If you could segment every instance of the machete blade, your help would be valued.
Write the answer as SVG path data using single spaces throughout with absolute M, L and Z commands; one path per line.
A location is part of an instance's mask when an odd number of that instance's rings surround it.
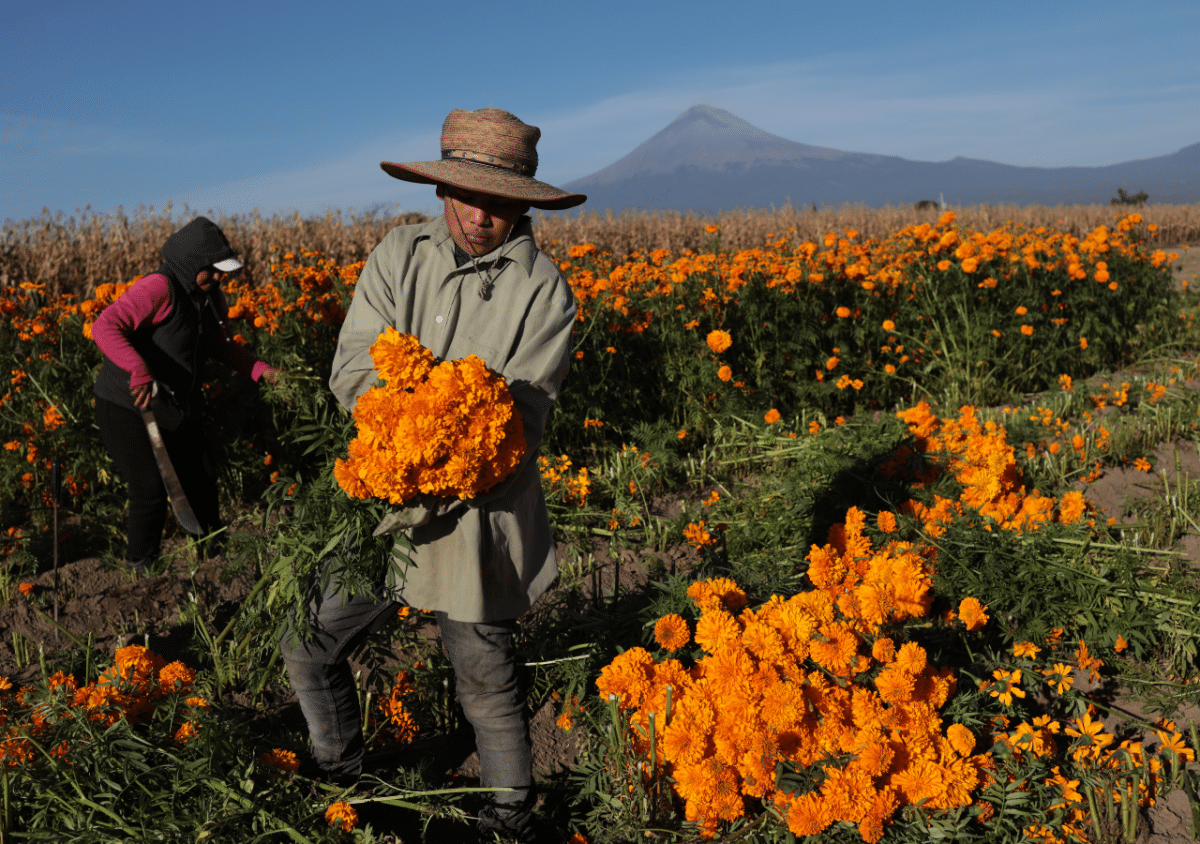
M 202 529 L 186 497 L 179 479 L 168 454 L 153 412 L 150 408 L 143 408 L 141 412 L 151 443 L 155 459 L 165 486 L 175 516 L 186 532 L 197 536 L 202 534 Z

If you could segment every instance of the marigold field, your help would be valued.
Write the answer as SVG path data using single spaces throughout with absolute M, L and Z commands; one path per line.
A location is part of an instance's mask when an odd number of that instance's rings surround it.
M 1104 207 L 1085 223 L 948 212 L 887 225 L 838 219 L 817 233 L 792 224 L 761 231 L 735 217 L 673 220 L 687 244 L 567 239 L 570 222 L 539 221 L 539 233 L 579 301 L 572 369 L 539 458 L 560 552 L 560 581 L 522 622 L 520 650 L 533 711 L 552 710 L 568 764 L 541 772 L 544 822 L 561 841 L 906 841 L 1119 842 L 1165 834 L 1164 806 L 1189 805 L 1179 839 L 1197 834 L 1200 602 L 1192 539 L 1200 535 L 1200 498 L 1180 462 L 1200 439 L 1195 282 L 1172 273 L 1180 255 L 1161 244 L 1189 240 L 1189 211 L 1122 213 Z M 167 660 L 144 639 L 101 650 L 56 622 L 55 565 L 94 556 L 121 565 L 125 496 L 92 423 L 93 320 L 136 279 L 132 263 L 115 279 L 90 271 L 68 238 L 40 252 L 29 246 L 57 223 L 47 218 L 7 229 L 0 344 L 11 373 L 0 400 L 0 602 L 52 624 L 56 638 L 34 643 L 9 630 L 0 667 L 0 841 L 449 841 L 466 829 L 476 784 L 423 761 L 439 739 L 461 732 L 446 662 L 420 609 L 405 610 L 357 659 L 370 774 L 353 787 L 316 786 L 306 777 L 304 733 L 279 715 L 292 702 L 275 641 L 329 537 L 359 530 L 358 503 L 318 495 L 318 468 L 345 457 L 347 418 L 325 388 L 338 330 L 365 254 L 387 227 L 317 242 L 300 225 L 285 243 L 254 242 L 258 264 L 226 285 L 231 334 L 288 375 L 274 387 L 212 373 L 207 420 L 228 524 L 219 571 L 250 584 L 223 615 L 192 594 L 175 625 L 187 656 Z M 1106 477 L 1133 472 L 1151 493 L 1113 518 L 1089 496 Z M 164 576 L 195 580 L 201 548 L 175 538 Z M 113 241 L 122 221 L 81 221 L 78 238 Z M 403 501 L 412 491 L 372 475 L 376 493 Z M 129 243 L 165 238 L 159 228 L 124 227 Z M 515 424 L 496 399 L 497 428 Z

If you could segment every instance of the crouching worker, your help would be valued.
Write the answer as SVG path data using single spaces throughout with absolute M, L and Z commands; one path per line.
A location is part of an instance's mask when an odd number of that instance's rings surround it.
M 336 595 L 336 579 L 327 596 L 309 605 L 315 640 L 297 644 L 285 636 L 282 653 L 308 725 L 315 762 L 331 779 L 356 778 L 362 769 L 364 745 L 349 655 L 404 604 L 435 611 L 443 645 L 454 668 L 458 698 L 475 733 L 483 787 L 499 788 L 479 815 L 480 840 L 534 841 L 532 763 L 524 694 L 519 687 L 514 645 L 517 620 L 549 587 L 557 574 L 554 545 L 536 463 L 549 415 L 568 371 L 576 302 L 556 263 L 538 249 L 532 236 L 529 208 L 567 209 L 586 200 L 534 179 L 540 130 L 491 107 L 473 112 L 454 110 L 443 124 L 440 161 L 382 165 L 394 178 L 435 186 L 445 215 L 425 224 L 396 227 L 371 254 L 359 278 L 334 357 L 330 386 L 340 403 L 349 409 L 379 378 L 368 349 L 387 327 L 413 335 L 441 361 L 475 355 L 506 379 L 522 420 L 528 448 L 515 472 L 495 487 L 469 500 L 445 499 L 429 522 L 412 530 L 414 550 L 403 582 L 390 592 L 381 587 L 378 598 L 360 594 L 346 601 Z

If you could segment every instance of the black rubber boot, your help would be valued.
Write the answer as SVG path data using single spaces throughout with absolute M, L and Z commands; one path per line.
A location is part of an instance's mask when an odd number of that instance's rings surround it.
M 482 844 L 540 844 L 548 840 L 542 834 L 542 825 L 533 810 L 537 802 L 536 795 L 531 791 L 523 801 L 503 803 L 494 801 L 489 802 L 480 810 L 477 823 L 478 841 Z

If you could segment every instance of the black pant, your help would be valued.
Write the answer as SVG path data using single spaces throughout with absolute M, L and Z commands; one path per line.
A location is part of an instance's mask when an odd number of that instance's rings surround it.
M 133 562 L 149 561 L 159 553 L 166 516 L 167 494 L 141 414 L 108 401 L 96 398 L 95 415 L 102 441 L 129 493 L 128 538 L 126 559 Z M 174 431 L 160 430 L 170 458 L 191 507 L 206 535 L 219 527 L 216 479 L 203 431 L 197 419 L 190 418 Z

